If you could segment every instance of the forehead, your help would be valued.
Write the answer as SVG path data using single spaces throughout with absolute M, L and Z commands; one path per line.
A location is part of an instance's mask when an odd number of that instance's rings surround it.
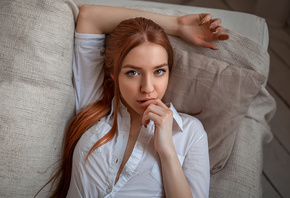
M 143 68 L 144 69 L 153 67 L 164 64 L 168 64 L 168 55 L 166 49 L 162 46 L 154 43 L 146 42 L 132 49 L 127 55 L 123 61 L 122 66 L 122 67 L 126 65 L 131 65 Z

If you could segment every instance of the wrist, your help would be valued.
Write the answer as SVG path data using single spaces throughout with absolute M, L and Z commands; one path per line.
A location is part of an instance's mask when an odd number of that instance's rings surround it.
M 176 32 L 176 36 L 181 37 L 181 30 L 182 20 L 182 16 L 177 16 L 176 19 L 177 27 Z
M 168 16 L 170 17 L 165 26 L 163 27 L 165 31 L 168 35 L 177 36 L 179 36 L 179 24 L 178 20 L 179 20 L 178 18 L 180 17 L 174 16 Z
M 168 162 L 172 162 L 172 160 L 174 160 L 177 156 L 176 151 L 174 146 L 171 146 L 171 147 L 167 149 L 163 149 L 163 150 L 158 152 L 159 156 L 161 160 L 161 161 L 166 162 L 164 161 Z

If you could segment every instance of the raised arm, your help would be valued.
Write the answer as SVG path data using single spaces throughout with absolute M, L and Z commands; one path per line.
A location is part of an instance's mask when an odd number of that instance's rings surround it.
M 147 18 L 152 20 L 161 26 L 165 30 L 167 34 L 171 35 L 178 36 L 189 42 L 196 45 L 213 49 L 217 48 L 213 45 L 207 41 L 220 40 L 224 40 L 228 39 L 228 35 L 222 33 L 224 27 L 220 26 L 221 20 L 219 19 L 212 19 L 212 15 L 208 14 L 195 14 L 187 15 L 179 17 L 174 16 L 170 16 L 138 10 L 116 7 L 105 6 L 91 5 L 83 5 L 80 10 L 76 27 L 76 31 L 80 33 L 95 34 L 104 34 L 109 33 L 122 21 L 130 18 L 141 17 Z

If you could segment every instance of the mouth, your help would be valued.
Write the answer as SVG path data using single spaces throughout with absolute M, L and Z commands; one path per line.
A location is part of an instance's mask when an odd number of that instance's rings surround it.
M 138 100 L 136 101 L 140 104 L 146 103 L 145 102 L 150 100 L 154 100 L 156 98 L 143 98 L 145 99 Z

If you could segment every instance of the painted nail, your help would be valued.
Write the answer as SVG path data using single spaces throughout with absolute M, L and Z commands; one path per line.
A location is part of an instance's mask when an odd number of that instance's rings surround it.
M 218 28 L 215 32 L 212 33 L 217 34 L 221 31 L 219 29 Z
M 212 23 L 214 24 L 211 24 L 209 28 L 212 29 L 216 27 L 216 24 Z
M 201 21 L 202 22 L 198 25 L 201 26 L 205 23 L 205 20 Z

